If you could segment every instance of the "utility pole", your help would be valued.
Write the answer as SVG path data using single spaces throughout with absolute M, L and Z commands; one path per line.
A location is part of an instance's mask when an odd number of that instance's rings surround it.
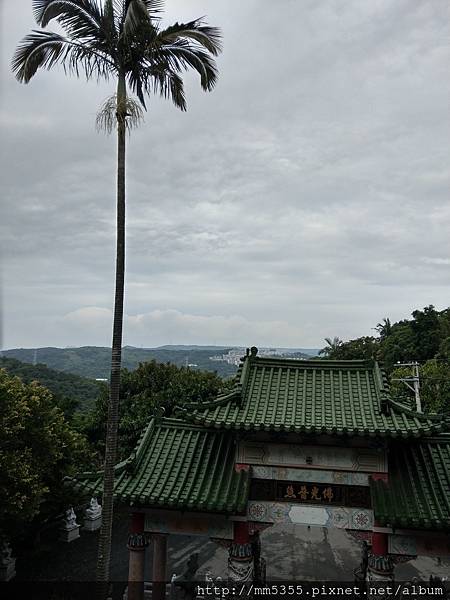
M 416 407 L 416 411 L 420 413 L 422 412 L 420 393 L 419 363 L 416 361 L 406 363 L 396 363 L 396 367 L 412 367 L 412 376 L 408 377 L 400 378 L 396 378 L 392 380 L 396 381 L 400 381 L 404 383 L 415 395 Z

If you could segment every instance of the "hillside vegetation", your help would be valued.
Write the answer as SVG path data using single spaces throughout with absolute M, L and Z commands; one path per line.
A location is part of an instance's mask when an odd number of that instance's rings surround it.
M 77 409 L 83 411 L 93 407 L 98 396 L 100 387 L 98 383 L 90 379 L 76 375 L 62 372 L 49 368 L 44 364 L 28 364 L 12 358 L 3 357 L 0 357 L 0 368 L 4 369 L 11 375 L 19 377 L 26 384 L 37 381 L 43 386 L 52 392 L 56 403 L 63 411 L 67 416 L 71 416 Z

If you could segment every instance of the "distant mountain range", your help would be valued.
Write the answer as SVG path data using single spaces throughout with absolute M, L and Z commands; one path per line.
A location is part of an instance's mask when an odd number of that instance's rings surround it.
M 25 349 L 21 348 L 3 350 L 2 355 L 8 358 L 13 358 L 25 363 L 45 365 L 49 368 L 93 379 L 109 379 L 111 352 L 110 348 L 90 346 L 75 348 L 58 348 L 50 347 Z M 211 361 L 210 356 L 225 355 L 230 351 L 240 347 L 222 346 L 173 345 L 167 345 L 156 348 L 139 348 L 128 346 L 124 347 L 122 353 L 122 366 L 130 370 L 134 369 L 142 362 L 155 361 L 165 363 L 169 362 L 178 366 L 188 366 L 195 369 L 217 372 L 222 377 L 234 376 L 237 366 L 224 361 Z M 298 357 L 317 356 L 318 349 L 277 349 L 278 351 Z M 245 348 L 242 353 L 245 354 Z

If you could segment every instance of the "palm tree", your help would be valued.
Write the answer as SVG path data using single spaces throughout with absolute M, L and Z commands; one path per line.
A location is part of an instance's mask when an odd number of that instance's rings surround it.
M 170 99 L 182 111 L 187 110 L 181 73 L 191 68 L 198 72 L 202 89 L 209 92 L 217 81 L 217 70 L 214 58 L 221 50 L 221 35 L 219 29 L 207 26 L 199 19 L 162 28 L 159 20 L 164 0 L 33 0 L 33 12 L 38 25 L 44 28 L 54 19 L 65 32 L 65 36 L 42 29 L 34 30 L 19 43 L 12 61 L 12 68 L 19 82 L 28 83 L 39 69 L 49 69 L 59 64 L 64 67 L 65 72 L 95 80 L 115 78 L 116 94 L 106 102 L 98 118 L 98 123 L 108 129 L 117 128 L 117 230 L 116 273 L 110 385 L 104 469 L 103 506 L 103 522 L 100 534 L 97 570 L 97 580 L 105 582 L 109 579 L 113 509 L 114 467 L 116 460 L 123 310 L 125 255 L 125 167 L 126 131 L 138 122 L 145 106 L 145 96 L 154 93 Z M 140 104 L 129 96 L 128 89 L 136 95 Z
M 328 337 L 324 339 L 327 344 L 327 346 L 323 348 L 319 351 L 319 354 L 331 358 L 335 357 L 335 356 L 343 342 L 339 337 L 336 336 L 332 339 Z
M 383 339 L 390 335 L 392 331 L 392 325 L 389 318 L 383 318 L 382 322 L 378 323 L 376 327 L 374 329 L 378 332 L 381 339 Z

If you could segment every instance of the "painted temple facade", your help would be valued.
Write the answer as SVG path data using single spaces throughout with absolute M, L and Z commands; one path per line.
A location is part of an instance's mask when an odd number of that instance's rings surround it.
M 375 361 L 294 360 L 259 356 L 253 347 L 241 361 L 232 391 L 207 403 L 196 403 L 177 409 L 173 418 L 153 417 L 130 458 L 116 466 L 115 501 L 130 508 L 130 582 L 143 582 L 146 547 L 150 538 L 153 544 L 153 581 L 166 581 L 167 534 L 203 534 L 229 549 L 229 578 L 241 581 L 264 581 L 264 551 L 258 533 L 283 522 L 344 529 L 360 540 L 365 551 L 358 576 L 372 581 L 393 579 L 395 563 L 421 555 L 450 556 L 450 426 L 442 417 L 416 412 L 391 397 L 386 375 Z M 72 483 L 89 496 L 101 496 L 102 474 L 91 473 L 80 477 Z M 134 593 L 139 597 L 143 590 L 137 586 Z

